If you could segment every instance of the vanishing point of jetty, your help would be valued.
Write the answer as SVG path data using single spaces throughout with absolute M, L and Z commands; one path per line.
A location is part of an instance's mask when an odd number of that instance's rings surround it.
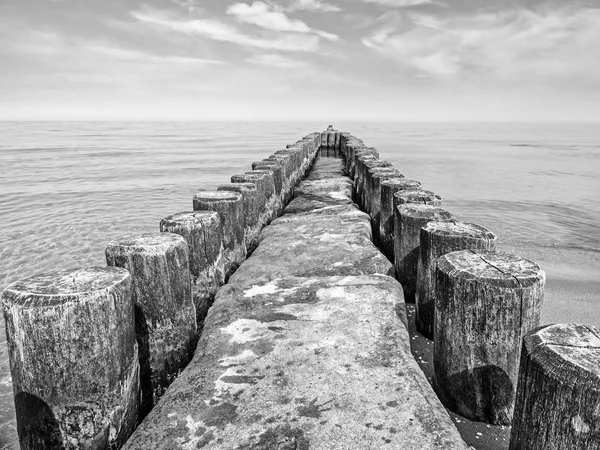
M 164 217 L 153 234 L 115 236 L 105 247 L 107 266 L 46 273 L 12 283 L 2 295 L 21 449 L 246 449 L 251 450 L 362 449 L 467 449 L 448 414 L 447 409 L 476 421 L 512 426 L 509 449 L 600 449 L 600 329 L 568 323 L 538 327 L 546 274 L 535 262 L 496 250 L 496 234 L 478 224 L 465 223 L 443 208 L 441 196 L 410 180 L 357 137 L 330 129 L 311 134 L 264 159 L 212 191 L 198 192 L 190 202 L 191 210 Z M 417 330 L 434 341 L 434 379 L 431 386 L 411 354 L 405 304 L 415 301 Z

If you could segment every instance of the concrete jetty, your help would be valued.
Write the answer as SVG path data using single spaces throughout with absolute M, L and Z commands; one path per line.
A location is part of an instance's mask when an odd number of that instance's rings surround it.
M 370 218 L 352 203 L 352 181 L 342 173 L 343 162 L 341 158 L 319 157 L 309 175 L 297 188 L 283 215 L 263 230 L 258 247 L 218 292 L 204 324 L 204 329 L 193 360 L 173 384 L 126 444 L 125 449 L 183 449 L 200 448 L 223 449 L 362 449 L 385 448 L 422 449 L 462 449 L 466 446 L 410 353 L 402 288 L 392 276 L 393 266 L 371 242 Z
M 560 324 L 560 343 L 580 350 L 578 365 L 568 375 L 579 390 L 571 396 L 570 383 L 562 383 L 559 403 L 553 377 L 531 376 L 530 366 L 544 374 L 568 363 L 563 356 L 538 358 L 538 340 L 555 344 L 538 325 L 545 278 L 544 271 L 532 262 L 471 243 L 474 230 L 490 240 L 496 236 L 476 224 L 465 224 L 441 206 L 441 197 L 402 175 L 361 140 L 330 127 L 322 133 L 312 133 L 263 160 L 254 162 L 251 171 L 231 177 L 231 183 L 194 195 L 193 210 L 174 214 L 160 221 L 160 234 L 136 238 L 135 247 L 122 239 L 107 246 L 107 262 L 122 268 L 92 268 L 43 274 L 11 284 L 2 295 L 21 448 L 33 450 L 50 443 L 57 448 L 124 449 L 249 449 L 260 450 L 323 449 L 467 449 L 442 403 L 411 354 L 405 301 L 418 300 L 417 309 L 432 304 L 425 329 L 434 337 L 433 384 L 448 410 L 471 417 L 462 406 L 492 391 L 476 420 L 508 424 L 514 412 L 512 448 L 550 448 L 546 432 L 531 431 L 532 411 L 563 411 L 545 418 L 544 428 L 566 436 L 568 426 L 576 427 L 572 449 L 600 448 L 600 433 L 590 425 L 600 409 L 596 368 L 600 366 L 596 345 L 597 330 Z M 142 403 L 150 353 L 155 374 L 168 359 L 168 381 L 151 401 Z M 192 347 L 198 341 L 192 358 L 162 358 L 169 352 Z M 156 251 L 155 241 L 172 243 L 178 252 Z M 126 250 L 141 260 L 115 258 Z M 186 312 L 182 327 L 174 319 Z M 535 265 L 535 286 L 528 282 Z M 578 398 L 588 398 L 583 410 Z M 48 366 L 58 368 L 49 377 Z M 102 387 L 87 381 L 98 379 Z

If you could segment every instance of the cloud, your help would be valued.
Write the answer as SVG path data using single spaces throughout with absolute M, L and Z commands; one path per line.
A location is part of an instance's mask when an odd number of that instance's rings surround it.
M 571 76 L 594 84 L 593 77 L 600 78 L 600 61 L 587 57 L 597 51 L 597 44 L 600 40 L 600 10 L 591 8 L 578 10 L 571 8 L 550 9 L 546 7 L 534 11 L 523 8 L 481 12 L 442 17 L 405 13 L 403 23 L 382 26 L 362 41 L 364 45 L 394 59 L 404 66 L 431 77 L 448 80 L 452 79 L 489 81 L 524 84 L 534 82 L 544 83 L 565 82 Z
M 186 10 L 190 13 L 192 13 L 200 9 L 196 1 L 197 0 L 171 0 L 173 3 L 181 7 Z
M 405 8 L 422 5 L 429 4 L 439 4 L 438 2 L 431 0 L 361 0 L 367 3 L 372 3 L 379 4 L 384 6 L 400 8 Z
M 239 22 L 252 24 L 269 30 L 307 34 L 315 34 L 328 40 L 335 41 L 339 40 L 338 36 L 324 31 L 314 30 L 305 23 L 299 20 L 291 19 L 281 11 L 276 10 L 269 5 L 260 1 L 255 1 L 250 5 L 243 3 L 236 3 L 231 5 L 227 10 L 227 14 L 236 18 Z
M 293 69 L 306 68 L 310 66 L 307 62 L 295 60 L 281 55 L 273 54 L 264 54 L 262 55 L 255 55 L 247 60 L 248 62 L 261 65 L 284 69 Z
M 218 41 L 269 50 L 290 51 L 299 51 L 312 52 L 319 49 L 319 36 L 300 36 L 296 34 L 279 34 L 264 38 L 247 35 L 236 28 L 216 19 L 189 20 L 173 19 L 157 11 L 148 10 L 143 12 L 135 11 L 131 13 L 132 17 L 141 22 L 188 35 L 203 36 Z
M 341 11 L 341 8 L 335 5 L 319 1 L 320 0 L 294 0 L 285 10 L 292 11 L 296 11 L 300 10 L 318 12 L 337 12 Z

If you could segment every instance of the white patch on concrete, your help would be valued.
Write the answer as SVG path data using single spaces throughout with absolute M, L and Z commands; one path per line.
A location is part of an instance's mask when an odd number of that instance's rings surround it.
M 580 415 L 578 415 L 571 418 L 571 425 L 577 434 L 578 433 L 582 433 L 584 434 L 589 432 L 590 430 L 590 426 L 582 419 Z
M 355 276 L 348 276 L 343 278 L 336 282 L 336 284 L 340 286 L 353 285 L 357 284 L 357 277 Z M 361 285 L 363 281 L 361 278 Z
M 322 233 L 319 237 L 319 241 L 322 242 L 343 242 L 344 240 L 344 235 L 339 234 L 327 233 Z
M 231 335 L 230 343 L 237 343 L 241 344 L 258 340 L 265 337 L 269 337 L 277 333 L 268 330 L 267 324 L 255 320 L 245 319 L 240 319 L 220 330 L 223 332 Z
M 258 295 L 263 295 L 274 294 L 279 292 L 283 295 L 290 294 L 296 291 L 297 288 L 284 289 L 280 289 L 275 282 L 272 281 L 264 285 L 254 285 L 249 289 L 244 292 L 244 297 L 248 298 L 252 298 Z
M 333 191 L 328 193 L 329 196 L 335 199 L 342 200 L 348 200 L 349 198 L 347 192 L 337 191 Z
M 258 357 L 252 350 L 247 349 L 240 354 L 235 356 L 227 357 L 218 361 L 220 365 L 228 367 L 236 365 L 245 364 L 254 360 Z
M 222 401 L 225 395 L 228 397 L 240 393 L 246 389 L 251 384 L 247 383 L 242 383 L 238 382 L 234 383 L 230 383 L 222 381 L 222 378 L 232 376 L 239 376 L 240 374 L 235 367 L 228 367 L 226 371 L 222 373 L 219 377 L 215 382 L 215 393 L 213 397 L 209 400 L 204 400 L 205 404 L 209 405 L 217 401 Z
M 339 287 L 335 287 L 323 289 L 318 290 L 316 294 L 320 300 L 330 300 L 338 298 L 342 298 L 346 296 L 346 290 L 341 286 Z

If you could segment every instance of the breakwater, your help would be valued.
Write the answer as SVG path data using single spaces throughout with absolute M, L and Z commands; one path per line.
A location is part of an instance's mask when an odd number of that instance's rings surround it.
M 244 205 L 251 203 L 250 200 L 246 201 L 242 198 L 241 206 L 239 204 L 240 197 L 236 195 L 231 196 L 227 194 L 224 199 L 222 196 L 209 193 L 201 193 L 195 197 L 199 204 L 204 204 L 207 211 L 216 212 L 218 217 L 222 219 L 222 229 L 225 233 L 229 233 L 228 237 L 223 237 L 223 247 L 220 252 L 223 263 L 223 268 L 221 272 L 223 273 L 223 279 L 231 275 L 227 286 L 236 286 L 235 281 L 239 279 L 239 284 L 243 286 L 246 282 L 246 287 L 250 289 L 260 290 L 260 286 L 265 286 L 267 291 L 275 289 L 276 293 L 281 286 L 267 286 L 273 280 L 278 280 L 288 274 L 293 274 L 298 266 L 302 267 L 302 256 L 308 259 L 313 265 L 316 260 L 320 263 L 315 265 L 309 270 L 305 267 L 303 268 L 309 271 L 300 275 L 306 276 L 307 272 L 312 276 L 320 278 L 327 276 L 341 276 L 350 277 L 357 276 L 358 271 L 365 271 L 361 276 L 371 275 L 375 274 L 381 276 L 382 273 L 392 273 L 391 268 L 384 265 L 380 254 L 376 252 L 369 256 L 361 259 L 351 260 L 351 264 L 344 264 L 346 256 L 344 253 L 335 253 L 334 250 L 338 248 L 342 243 L 349 240 L 353 242 L 354 236 L 344 236 L 343 239 L 338 236 L 338 240 L 335 239 L 335 229 L 342 228 L 353 222 L 347 217 L 342 216 L 342 220 L 336 223 L 334 227 L 320 229 L 314 224 L 323 222 L 322 216 L 316 221 L 313 217 L 313 221 L 306 224 L 296 224 L 287 228 L 283 234 L 284 236 L 287 232 L 287 240 L 280 236 L 276 240 L 275 238 L 270 241 L 263 239 L 258 248 L 248 261 L 242 263 L 241 267 L 236 271 L 237 265 L 241 264 L 236 258 L 245 253 L 240 248 L 247 244 L 247 239 L 240 237 L 248 235 L 245 233 L 240 233 L 239 231 L 242 225 L 239 219 L 239 214 L 236 215 L 236 211 L 239 212 L 241 207 L 243 210 Z M 308 220 L 303 216 L 309 216 L 314 211 L 319 211 L 319 215 L 326 214 L 320 210 L 326 211 L 335 217 L 335 211 L 330 210 L 338 206 L 337 201 L 351 206 L 353 195 L 355 200 L 367 211 L 371 217 L 367 217 L 368 221 L 362 216 L 363 223 L 354 224 L 358 227 L 363 229 L 363 234 L 369 227 L 369 222 L 376 223 L 377 217 L 377 203 L 376 201 L 377 183 L 372 183 L 372 179 L 376 179 L 375 174 L 382 175 L 382 169 L 390 166 L 376 160 L 379 158 L 367 158 L 366 154 L 364 159 L 356 158 L 350 159 L 350 165 L 345 171 L 349 173 L 353 172 L 352 164 L 358 163 L 360 167 L 359 171 L 355 173 L 353 177 L 357 187 L 357 192 L 355 196 L 351 189 L 352 183 L 347 177 L 344 181 L 335 180 L 345 186 L 346 191 L 338 189 L 337 190 L 330 185 L 325 184 L 326 191 L 318 191 L 318 186 L 324 183 L 313 183 L 310 185 L 309 181 L 322 181 L 320 180 L 308 180 L 305 184 L 300 186 L 296 191 L 296 199 L 289 204 L 285 215 L 280 220 L 285 220 L 287 216 L 291 220 L 290 214 L 300 214 L 302 218 Z M 194 421 L 190 426 L 195 427 L 194 436 L 188 435 L 187 437 L 182 434 L 176 438 L 183 441 L 181 445 L 191 443 L 194 439 L 198 438 L 197 443 L 203 440 L 215 446 L 213 439 L 209 439 L 210 433 L 215 436 L 214 441 L 218 442 L 220 438 L 218 433 L 221 428 L 224 430 L 233 427 L 235 428 L 235 424 L 247 424 L 251 422 L 244 421 L 244 417 L 239 414 L 238 409 L 243 409 L 241 405 L 236 406 L 235 402 L 230 400 L 225 402 L 222 398 L 217 397 L 214 404 L 215 408 L 207 408 L 207 411 L 200 411 L 196 415 L 192 414 L 191 417 Z M 240 389 L 244 391 L 238 395 L 238 399 L 243 400 L 245 393 L 250 395 L 251 387 L 255 386 L 259 389 L 264 389 L 264 385 L 269 385 L 269 381 L 274 381 L 269 379 L 269 373 L 266 374 L 259 372 L 255 375 L 242 374 L 236 375 L 236 371 L 245 364 L 233 361 L 229 364 L 224 365 L 217 360 L 213 362 L 217 371 L 222 370 L 218 373 L 213 373 L 213 378 L 211 379 L 210 375 L 206 375 L 207 368 L 210 364 L 210 358 L 207 358 L 205 362 L 197 369 L 200 374 L 196 373 L 195 377 L 204 383 L 210 385 L 211 390 L 213 385 L 218 386 L 222 384 L 226 387 L 225 394 L 231 391 L 235 391 L 234 386 L 241 387 Z M 326 412 L 333 411 L 344 410 L 340 404 L 341 401 L 330 402 L 331 398 L 325 398 L 322 402 L 317 399 L 313 406 L 311 402 L 316 398 L 311 397 L 307 403 L 303 407 L 301 401 L 284 404 L 290 406 L 286 409 L 282 407 L 285 412 L 292 412 L 296 411 L 299 417 L 298 421 L 305 420 L 310 424 L 313 417 L 307 416 L 307 414 L 313 414 L 319 416 L 327 416 Z M 285 425 L 271 417 L 267 417 L 264 421 L 269 420 L 273 426 L 269 428 L 260 429 L 261 421 L 257 420 L 259 429 L 251 436 L 247 436 L 249 443 L 253 439 L 260 443 L 261 436 L 265 435 L 265 433 L 269 436 L 280 432 L 284 434 L 278 438 L 283 440 L 288 439 L 297 443 L 300 442 L 310 441 L 310 436 L 300 433 L 299 428 L 302 432 L 302 427 L 295 429 L 294 433 L 289 432 L 287 438 L 281 427 L 285 430 Z M 333 247 L 328 247 L 327 250 L 321 253 L 309 253 L 308 250 L 304 251 L 301 245 L 299 234 L 302 227 L 306 228 L 311 228 L 319 231 L 319 233 L 310 236 L 312 240 L 319 239 L 319 247 L 323 246 L 323 242 L 329 239 L 334 243 Z M 413 197 L 409 196 L 409 201 L 403 201 L 394 207 L 397 212 L 401 208 L 408 208 L 408 206 L 400 206 L 400 204 L 405 205 L 412 205 L 414 201 L 421 203 L 422 201 L 424 210 L 413 213 L 412 211 L 405 211 L 401 218 L 405 217 L 416 220 L 420 218 L 419 214 L 426 214 L 428 208 L 439 208 L 439 205 L 432 205 L 426 204 L 428 198 L 433 197 L 433 201 L 437 201 L 436 196 L 431 193 L 421 193 Z M 165 424 L 169 425 L 175 422 L 177 430 L 174 431 L 169 428 L 170 431 L 165 434 L 169 435 L 177 442 L 174 436 L 178 433 L 179 427 L 184 431 L 190 427 L 185 414 L 186 410 L 184 406 L 182 414 L 175 413 L 175 409 L 164 416 Z M 274 336 L 278 336 L 283 333 L 284 335 L 285 327 L 281 325 L 289 325 L 288 322 L 293 322 L 293 325 L 298 325 L 294 322 L 306 322 L 303 320 L 281 319 L 281 323 L 277 320 L 262 322 L 254 318 L 245 317 L 239 320 L 256 321 L 263 323 L 271 324 L 270 327 L 276 329 L 281 329 L 277 335 L 277 331 L 270 330 L 268 325 L 265 329 L 259 327 L 259 337 L 264 330 L 264 334 L 275 333 Z M 267 249 L 270 242 L 274 251 L 266 258 L 265 265 L 271 261 L 278 261 L 276 265 L 277 269 L 275 272 L 269 275 L 263 275 L 265 271 L 263 266 L 254 264 L 254 268 L 250 263 L 262 255 L 261 250 L 261 246 Z M 332 152 L 340 151 L 346 152 L 346 162 L 348 163 L 349 159 L 348 154 L 352 152 L 352 142 L 344 144 L 344 135 L 332 131 L 327 134 L 328 138 L 332 134 L 339 137 L 339 143 L 336 142 L 336 138 L 333 139 L 333 145 L 328 146 Z M 213 307 L 214 315 L 220 314 L 217 306 L 225 304 L 236 304 L 240 298 L 245 299 L 247 292 L 241 288 L 243 295 L 238 293 L 237 297 L 233 296 L 228 299 L 224 293 L 224 300 L 219 300 L 219 295 L 217 292 L 217 301 Z M 415 291 L 409 291 L 408 281 L 416 279 L 410 274 L 415 272 L 415 265 L 407 263 L 401 258 L 396 266 L 406 271 L 406 280 L 405 285 L 407 285 L 406 291 L 415 295 Z M 164 398 L 152 412 L 148 419 L 143 423 L 156 423 L 156 417 L 160 417 L 161 410 L 159 409 L 161 404 L 169 404 L 168 399 L 174 397 L 181 398 L 185 395 L 178 395 L 177 391 L 169 398 L 169 393 L 170 389 Z M 346 253 L 362 248 L 373 250 L 368 245 L 368 239 L 364 240 L 359 240 L 351 246 Z M 267 187 L 273 186 L 271 190 L 265 190 L 264 193 L 257 197 L 261 199 L 269 199 L 269 201 L 273 199 L 273 195 L 271 191 L 277 191 L 277 185 L 273 181 L 272 186 L 269 182 Z M 234 350 L 237 350 L 237 347 L 233 347 L 223 354 L 228 354 L 227 358 L 237 356 L 243 355 L 247 349 L 243 350 L 239 353 L 235 353 Z M 318 176 L 324 179 L 336 178 L 334 175 L 335 171 L 328 171 L 324 170 L 322 174 Z M 171 268 L 168 262 L 163 265 L 168 268 L 165 272 L 173 271 L 173 267 L 181 268 L 184 263 L 173 263 Z M 145 429 L 151 428 L 153 426 L 146 426 L 142 425 L 135 434 L 133 442 L 135 442 L 136 436 L 143 435 Z M 319 310 L 319 304 L 315 301 L 314 309 L 310 309 L 317 317 L 319 312 L 325 316 L 325 312 Z M 162 280 L 166 282 L 167 278 L 156 275 L 148 278 L 147 283 L 158 280 Z M 368 346 L 362 349 L 363 353 L 368 354 L 370 348 L 377 348 L 377 344 L 372 342 Z M 307 158 L 306 163 L 307 168 L 315 154 L 317 145 L 315 142 L 315 149 L 311 150 L 313 154 Z M 346 325 L 353 323 L 357 323 L 361 320 L 357 317 L 351 317 L 346 321 Z M 189 385 L 192 384 L 185 384 L 181 376 L 176 382 L 172 389 L 176 386 Z M 265 301 L 268 305 L 273 298 L 270 299 L 258 296 L 256 302 Z M 388 429 L 389 436 L 383 437 L 379 436 L 376 438 L 382 438 L 382 442 L 385 442 L 385 439 L 391 439 L 394 433 Z M 220 423 L 212 416 L 217 415 L 222 418 L 223 414 L 228 419 Z M 288 284 L 284 283 L 284 289 L 294 289 L 294 284 L 288 280 Z M 408 262 L 415 260 L 414 255 L 414 249 L 408 248 L 407 255 L 413 256 L 413 260 L 407 259 Z M 209 330 L 205 328 L 202 339 L 208 340 L 210 335 Z M 394 381 L 397 377 L 393 374 L 389 373 L 382 377 L 382 379 L 389 378 Z M 249 272 L 246 281 L 243 281 L 243 271 L 245 266 L 249 268 L 245 269 Z M 198 396 L 197 400 L 208 400 L 209 404 L 213 399 L 212 397 L 206 397 Z M 254 339 L 252 334 L 250 341 L 245 342 L 253 342 L 268 338 L 268 336 Z M 389 336 L 389 339 L 382 338 L 380 341 L 385 342 L 394 342 L 393 336 Z M 196 367 L 195 359 L 184 373 L 191 372 L 191 367 Z M 278 224 L 273 224 L 263 232 L 268 235 L 269 230 L 275 230 L 274 226 Z M 299 383 L 297 379 L 292 382 L 288 380 L 288 385 L 298 386 Z M 350 377 L 351 380 L 360 379 L 360 372 Z M 390 353 L 401 353 L 401 349 L 394 347 Z M 398 179 L 399 172 L 390 169 L 390 174 L 393 174 Z M 241 337 L 238 336 L 242 341 L 249 338 L 242 336 L 247 332 L 240 331 Z M 396 368 L 402 366 L 397 361 L 392 361 L 392 365 Z M 167 261 L 170 259 L 166 251 L 163 256 L 160 257 Z M 259 349 L 250 349 L 254 354 L 262 355 L 259 351 Z M 444 424 L 443 413 L 439 418 L 439 423 Z M 305 207 L 297 204 L 303 201 L 309 204 Z M 334 285 L 330 288 L 334 290 L 345 284 L 338 285 Z M 314 292 L 318 299 L 321 287 Z M 236 345 L 245 343 L 235 341 L 235 332 L 233 337 L 229 340 L 234 339 Z M 336 391 L 332 392 L 341 395 L 351 395 Z M 206 412 L 205 420 L 202 419 L 201 412 Z M 248 179 L 242 176 L 244 183 L 249 183 Z M 227 371 L 233 372 L 228 375 L 220 376 Z M 399 297 L 398 292 L 396 287 L 396 293 L 391 297 Z M 289 305 L 282 305 L 287 306 L 297 304 L 290 300 Z M 246 222 L 243 229 L 248 230 L 248 225 Z M 205 237 L 204 244 L 211 241 Z M 332 349 L 330 357 L 336 356 Z M 310 413 L 314 408 L 317 404 L 316 412 Z M 308 240 L 306 245 L 310 247 L 311 240 Z M 244 213 L 243 217 L 249 217 L 249 213 Z M 298 329 L 298 334 L 302 335 L 302 329 Z M 196 384 L 196 391 L 202 388 Z M 379 427 L 380 424 L 374 422 L 374 426 Z M 243 306 L 247 308 L 252 304 L 250 303 Z M 368 153 L 372 156 L 374 153 L 365 151 L 364 153 Z M 280 256 L 277 260 L 277 254 L 282 254 L 285 256 Z M 365 163 L 369 160 L 372 167 Z M 238 205 L 237 209 L 229 204 Z M 248 298 L 253 298 L 257 296 L 248 295 Z M 281 297 L 280 293 L 272 297 Z M 264 366 L 264 372 L 270 371 Z M 248 196 L 250 197 L 252 189 L 249 190 Z M 360 358 L 361 353 L 353 358 Z M 390 327 L 397 326 L 391 322 Z M 171 416 L 168 422 L 169 414 L 176 414 Z M 323 291 L 327 291 L 327 288 L 322 287 Z M 386 288 L 382 291 L 386 291 L 392 288 Z M 248 361 L 254 361 L 251 356 Z M 232 209 L 225 209 L 225 204 L 228 204 L 227 208 Z M 219 411 L 228 410 L 221 414 Z M 301 313 L 298 313 L 297 317 L 301 317 Z M 394 404 L 394 400 L 390 400 L 390 403 Z M 203 429 L 206 431 L 199 433 L 199 431 Z M 323 333 L 323 330 L 319 330 L 318 333 Z M 252 367 L 253 370 L 261 367 Z M 345 411 L 351 410 L 348 406 Z M 157 274 L 163 273 L 156 270 Z M 317 146 L 323 146 L 322 142 Z M 365 146 L 359 146 L 356 148 L 362 148 Z M 373 169 L 381 169 L 377 172 Z M 328 195 L 333 192 L 336 195 Z M 134 271 L 128 269 L 131 274 Z M 208 344 L 203 344 L 201 340 L 201 345 L 210 345 Z M 198 350 L 195 357 L 198 358 Z M 205 229 L 200 226 L 199 230 Z M 306 295 L 311 296 L 309 291 Z M 242 327 L 242 330 L 249 327 Z M 324 428 L 323 435 L 326 435 Z M 223 448 L 230 448 L 225 445 Z M 345 150 L 340 148 L 345 146 Z M 352 214 L 357 214 L 353 210 Z M 373 317 L 378 317 L 375 313 Z M 246 361 L 246 365 L 251 364 Z M 346 367 L 343 363 L 341 367 Z M 281 382 L 285 384 L 285 379 Z M 270 385 L 275 386 L 275 382 Z M 345 418 L 342 414 L 341 419 Z M 285 150 L 283 154 L 288 153 Z M 412 227 L 418 230 L 420 228 Z M 263 293 L 263 296 L 269 292 Z M 244 314 L 248 311 L 242 311 Z M 209 319 L 212 317 L 209 313 Z M 291 317 L 295 314 L 289 314 Z M 338 169 L 337 175 L 340 174 Z M 297 199 L 296 204 L 293 202 Z M 199 285 L 197 281 L 195 285 Z M 293 358 L 289 361 L 293 362 Z M 233 387 L 226 385 L 234 385 Z M 268 401 L 265 405 L 269 405 Z M 321 404 L 325 401 L 325 405 Z M 380 406 L 384 406 L 375 402 Z M 259 176 L 258 180 L 262 179 Z M 276 207 L 281 209 L 281 206 Z M 188 247 L 191 247 L 188 242 Z M 322 274 L 322 277 L 317 276 Z M 348 281 L 343 282 L 348 284 Z M 165 412 L 164 407 L 162 412 Z M 304 415 L 299 413 L 304 412 Z M 337 424 L 342 426 L 342 423 Z M 232 219 L 226 221 L 225 219 Z M 227 328 L 226 326 L 220 328 Z M 155 418 L 151 420 L 152 416 Z M 368 447 L 367 443 L 364 445 Z M 347 364 L 353 365 L 348 362 Z M 266 252 L 268 250 L 262 250 Z M 279 340 L 285 340 L 281 338 Z M 391 409 L 393 407 L 387 407 Z M 390 426 L 389 428 L 395 428 Z M 188 441 L 185 439 L 191 439 Z M 358 195 L 360 191 L 360 196 Z M 386 387 L 391 388 L 391 386 Z

